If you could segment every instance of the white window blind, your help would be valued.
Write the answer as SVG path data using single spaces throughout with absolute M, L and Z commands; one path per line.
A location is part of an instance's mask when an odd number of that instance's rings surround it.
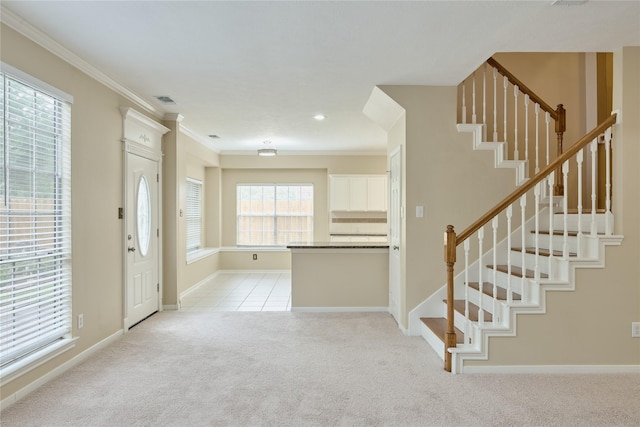
M 29 356 L 71 336 L 71 245 L 70 158 L 70 103 L 4 73 L 0 73 L 0 114 L 3 119 L 0 135 L 2 145 L 0 152 L 0 366 L 4 370 Z
M 290 184 L 260 184 L 256 185 L 240 184 L 237 187 L 237 246 L 283 246 L 293 242 L 307 242 L 313 240 L 313 184 L 296 185 Z
M 188 178 L 187 181 L 186 216 L 186 238 L 187 254 L 198 250 L 202 248 L 202 183 L 201 181 Z

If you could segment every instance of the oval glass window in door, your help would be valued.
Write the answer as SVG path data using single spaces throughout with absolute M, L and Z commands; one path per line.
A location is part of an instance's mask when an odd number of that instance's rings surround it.
M 146 256 L 149 249 L 151 234 L 151 204 L 149 186 L 146 177 L 142 175 L 138 184 L 137 199 L 137 234 L 139 250 L 142 256 Z

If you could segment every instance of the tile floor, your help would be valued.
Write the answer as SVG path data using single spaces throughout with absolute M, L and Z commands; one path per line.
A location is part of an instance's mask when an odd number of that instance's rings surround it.
M 221 272 L 212 279 L 190 292 L 182 298 L 181 311 L 289 311 L 291 307 L 291 276 L 289 271 L 285 272 Z

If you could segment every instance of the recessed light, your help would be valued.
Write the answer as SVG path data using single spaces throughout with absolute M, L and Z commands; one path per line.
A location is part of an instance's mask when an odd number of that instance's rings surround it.
M 326 116 L 322 114 L 316 114 L 313 118 L 318 121 L 320 121 L 325 120 Z

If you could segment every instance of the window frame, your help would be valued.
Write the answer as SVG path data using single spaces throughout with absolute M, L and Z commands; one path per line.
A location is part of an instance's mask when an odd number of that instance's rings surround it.
M 298 233 L 302 233 L 308 236 L 302 240 L 309 241 L 313 240 L 315 224 L 315 187 L 312 182 L 298 183 L 278 182 L 276 183 L 271 182 L 267 183 L 236 183 L 236 247 L 278 248 L 284 247 L 288 244 L 299 240 L 290 240 L 284 239 L 284 243 L 279 245 L 278 218 L 283 218 L 304 217 L 309 218 L 309 228 L 305 230 L 299 230 Z M 303 187 L 309 188 L 311 192 L 311 198 L 307 199 L 310 203 L 308 214 L 296 215 L 278 215 L 277 209 L 279 204 L 276 202 L 278 187 L 299 187 L 301 192 Z M 268 187 L 273 188 L 274 199 L 272 201 L 274 210 L 273 215 L 245 212 L 241 212 L 240 204 L 241 200 L 240 192 L 243 187 L 247 187 L 251 188 L 260 187 L 264 188 Z M 248 217 L 253 216 L 273 217 L 273 230 L 268 234 L 272 234 L 273 239 L 266 244 L 262 239 L 262 243 L 248 242 L 241 238 L 244 232 L 251 229 L 242 228 L 242 217 Z M 286 230 L 282 232 L 290 233 L 295 232 L 291 230 Z M 263 240 L 266 233 L 262 230 Z
M 0 320 L 3 331 L 0 336 L 0 376 L 1 386 L 74 346 L 72 314 L 71 222 L 71 112 L 73 97 L 7 64 L 0 62 L 1 106 L 3 120 L 1 133 L 2 155 L 0 167 L 2 175 L 1 185 L 0 218 L 4 216 L 4 223 L 0 222 L 0 267 L 11 265 L 0 276 L 1 296 L 14 301 L 2 307 Z M 10 95 L 23 94 L 26 103 L 29 96 L 33 97 L 32 105 L 34 113 L 18 115 L 15 108 L 22 106 L 22 101 L 10 100 Z M 12 163 L 11 147 L 24 152 L 26 147 L 30 148 L 30 164 L 21 164 L 19 158 Z M 24 183 L 12 185 L 12 178 L 18 171 L 26 173 L 35 184 L 26 187 Z M 15 266 L 21 262 L 26 271 L 36 272 L 27 278 L 19 276 Z M 30 320 L 29 316 L 20 319 L 20 310 L 34 312 Z M 28 218 L 27 222 L 13 222 L 17 218 Z M 21 290 L 27 299 L 17 300 Z M 44 268 L 43 264 L 52 266 L 53 270 Z M 11 207 L 19 204 L 22 199 L 23 207 Z M 20 137 L 20 129 L 26 132 Z M 16 196 L 22 191 L 25 196 Z
M 202 180 L 187 177 L 186 182 L 186 195 L 185 218 L 186 218 L 185 233 L 186 249 L 187 259 L 190 260 L 194 253 L 198 252 L 204 248 L 203 235 L 203 196 L 204 188 Z M 191 192 L 195 190 L 196 194 Z

